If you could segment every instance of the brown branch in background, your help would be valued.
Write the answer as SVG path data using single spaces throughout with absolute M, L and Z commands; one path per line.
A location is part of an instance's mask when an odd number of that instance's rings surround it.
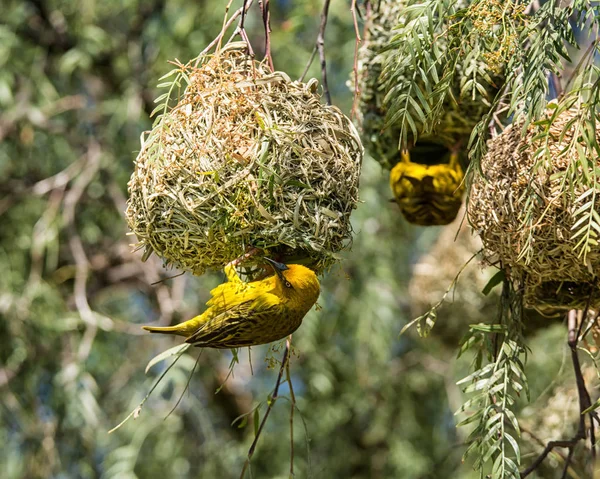
M 272 32 L 270 24 L 270 0 L 259 0 L 259 6 L 261 11 L 265 32 L 265 57 L 272 72 L 274 68 L 271 52 L 271 32 Z
M 571 439 L 563 440 L 549 441 L 543 451 L 529 467 L 520 474 L 521 478 L 525 478 L 540 466 L 543 461 L 554 448 L 559 447 L 567 448 L 568 452 L 563 471 L 562 478 L 566 478 L 573 456 L 575 446 L 582 440 L 586 440 L 586 424 L 584 411 L 590 408 L 592 404 L 591 399 L 585 385 L 580 363 L 577 352 L 577 345 L 582 328 L 583 320 L 587 315 L 591 298 L 591 294 L 584 312 L 580 316 L 580 323 L 578 327 L 578 310 L 573 310 L 569 311 L 567 316 L 568 332 L 568 345 L 570 349 L 578 393 L 580 415 L 579 420 L 579 426 L 577 432 Z M 590 419 L 590 438 L 592 446 L 592 465 L 595 461 L 596 454 L 595 447 L 595 442 L 594 419 L 598 420 L 598 415 L 593 411 L 589 413 Z
M 250 0 L 248 5 L 248 0 L 244 0 L 242 10 L 240 22 L 238 27 L 236 31 L 244 41 L 248 48 L 249 54 L 253 59 L 255 55 L 248 37 L 244 27 L 246 15 L 249 7 L 253 0 Z
M 93 312 L 88 302 L 87 283 L 90 266 L 83 244 L 75 223 L 75 213 L 76 207 L 83 194 L 96 175 L 100 167 L 101 151 L 99 144 L 91 140 L 88 148 L 86 164 L 81 173 L 76 179 L 72 187 L 65 195 L 63 215 L 69 237 L 68 243 L 75 262 L 75 274 L 74 295 L 75 305 L 82 319 L 86 324 L 86 329 L 79 345 L 77 359 L 83 362 L 89 355 L 98 327 L 107 330 L 113 329 L 113 322 L 108 318 L 97 315 Z
M 324 40 L 326 27 L 327 23 L 330 0 L 325 0 L 323 10 L 321 16 L 321 21 L 316 46 L 319 55 L 321 67 L 323 89 L 327 105 L 331 105 L 332 103 L 327 79 L 326 60 L 324 46 Z
M 556 98 L 560 98 L 562 97 L 564 92 L 562 88 L 561 82 L 559 77 L 556 73 L 552 72 L 550 75 L 550 79 L 552 83 L 554 90 L 555 90 Z
M 173 294 L 175 290 L 171 290 L 167 285 L 163 284 L 159 274 L 161 267 L 160 263 L 155 257 L 150 261 L 142 261 L 140 255 L 132 255 L 134 260 L 127 265 L 121 265 L 118 272 L 113 270 L 111 274 L 113 282 L 122 281 L 126 275 L 122 268 L 126 266 L 134 266 L 131 270 L 131 274 L 138 276 L 147 285 L 153 286 L 155 283 L 161 285 L 151 289 L 156 299 L 156 302 L 160 313 L 159 324 L 163 326 L 169 325 L 172 321 L 177 305 L 181 300 L 186 279 L 183 275 L 174 277 L 173 286 L 177 286 L 178 297 L 174 299 Z M 127 220 L 125 213 L 127 206 L 127 201 L 114 179 L 108 182 L 108 192 L 117 211 L 126 222 Z M 139 326 L 134 329 L 139 331 Z
M 80 238 L 75 225 L 75 210 L 78 203 L 85 190 L 95 176 L 100 166 L 100 148 L 97 143 L 91 142 L 88 148 L 87 160 L 81 174 L 77 176 L 72 188 L 65 194 L 63 217 L 69 233 L 69 244 L 75 263 L 76 268 L 75 277 L 75 303 L 83 321 L 91 326 L 96 326 L 97 321 L 87 301 L 86 285 L 89 267 L 89 262 L 86 255 L 81 238 Z
M 353 103 L 351 113 L 351 118 L 355 118 L 356 113 L 356 109 L 360 98 L 359 79 L 358 74 L 358 57 L 359 47 L 362 40 L 360 34 L 358 24 L 356 6 L 356 0 L 352 0 L 351 7 L 351 11 L 353 19 L 355 31 L 355 42 L 354 61 L 353 65 L 354 79 L 354 88 Z
M 291 334 L 286 342 L 286 346 L 273 393 L 268 401 L 268 407 L 256 433 L 255 437 L 249 449 L 247 457 L 240 475 L 240 479 L 243 479 L 248 469 L 259 439 L 263 430 L 269 415 L 278 397 L 279 388 L 283 377 L 283 374 L 286 369 L 289 359 L 291 338 Z

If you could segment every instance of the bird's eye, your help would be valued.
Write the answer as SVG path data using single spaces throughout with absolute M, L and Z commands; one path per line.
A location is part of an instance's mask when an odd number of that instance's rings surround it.
M 292 286 L 290 282 L 286 280 L 284 283 L 285 287 L 290 288 L 292 288 Z

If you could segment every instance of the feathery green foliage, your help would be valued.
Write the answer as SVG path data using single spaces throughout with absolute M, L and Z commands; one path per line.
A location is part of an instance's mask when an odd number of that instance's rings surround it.
M 382 78 L 386 88 L 387 124 L 400 129 L 400 147 L 406 147 L 414 143 L 418 137 L 434 133 L 452 144 L 469 137 L 472 128 L 489 109 L 490 104 L 502 82 L 505 51 L 497 48 L 497 41 L 489 29 L 493 27 L 492 22 L 503 23 L 494 16 L 500 5 L 493 2 L 456 2 L 444 0 L 428 0 L 412 4 L 404 10 L 396 34 L 388 46 L 388 53 Z M 510 14 L 512 2 L 503 9 Z

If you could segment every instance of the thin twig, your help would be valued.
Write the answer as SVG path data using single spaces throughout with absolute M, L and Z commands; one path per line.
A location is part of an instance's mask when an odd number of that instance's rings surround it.
M 245 20 L 247 12 L 253 0 L 244 0 L 241 16 L 240 23 L 236 31 L 244 41 L 248 48 L 249 54 L 253 59 L 255 55 L 245 29 Z
M 359 47 L 362 40 L 360 34 L 358 26 L 358 22 L 356 12 L 356 0 L 352 0 L 351 7 L 351 13 L 352 13 L 355 31 L 355 41 L 354 62 L 353 66 L 354 78 L 354 93 L 353 104 L 351 112 L 351 118 L 354 118 L 356 113 L 356 108 L 357 108 L 361 93 L 359 88 L 358 67 L 358 57 Z
M 265 57 L 271 70 L 274 71 L 274 67 L 272 58 L 271 53 L 271 32 L 272 32 L 270 24 L 270 0 L 259 0 L 259 6 L 261 11 L 265 33 Z
M 189 386 L 194 373 L 198 365 L 201 356 L 204 349 L 201 349 L 195 362 L 192 370 L 189 375 L 184 389 L 178 399 L 176 403 L 167 415 L 162 419 L 166 421 L 179 405 L 184 396 L 185 392 L 189 390 Z
M 321 21 L 316 45 L 319 55 L 321 66 L 323 89 L 327 105 L 331 105 L 332 103 L 327 80 L 326 60 L 324 46 L 324 40 L 326 27 L 327 23 L 330 0 L 325 0 L 323 10 L 321 16 Z
M 569 76 L 565 85 L 564 91 L 569 91 L 572 82 L 579 72 L 583 66 L 589 62 L 595 55 L 591 53 L 598 45 L 600 43 L 600 39 L 597 39 L 592 42 L 581 57 L 578 63 Z
M 135 420 L 139 416 L 145 403 L 153 392 L 163 379 L 170 370 L 178 361 L 181 358 L 182 354 L 179 354 L 170 365 L 166 367 L 166 368 L 155 382 L 146 395 L 134 410 L 122 421 L 115 427 L 108 431 L 108 435 L 122 427 L 132 416 Z M 183 352 L 184 350 L 180 351 Z
M 228 20 L 227 14 L 231 5 L 234 0 L 229 0 L 229 1 L 226 7 L 222 30 L 213 41 L 211 41 L 207 47 L 198 55 L 194 64 L 194 68 L 197 68 L 203 56 L 211 50 L 215 45 L 219 44 L 219 49 L 222 40 L 226 32 L 231 26 L 236 19 L 241 15 L 243 11 L 247 12 L 254 0 L 250 0 L 246 6 L 242 7 L 232 14 L 232 15 Z
M 317 52 L 317 49 L 316 44 L 312 51 L 311 55 L 309 59 L 301 76 L 300 76 L 298 81 L 303 82 L 313 62 Z
M 293 388 L 292 380 L 290 372 L 290 361 L 288 360 L 286 364 L 286 379 L 289 386 L 291 403 L 290 406 L 290 477 L 294 477 L 294 412 L 296 405 L 296 401 L 295 394 Z M 291 345 L 292 335 L 289 335 L 286 341 L 286 347 L 291 351 Z
M 562 476 L 561 474 L 561 479 L 566 479 L 570 464 L 572 462 L 572 458 L 574 453 L 574 447 L 570 447 L 569 450 L 564 466 Z
M 580 415 L 579 420 L 579 426 L 575 435 L 569 440 L 549 441 L 543 451 L 531 465 L 520 474 L 521 478 L 525 478 L 540 466 L 549 453 L 556 447 L 561 447 L 568 448 L 569 451 L 566 459 L 562 477 L 565 478 L 573 456 L 575 447 L 579 441 L 586 439 L 586 432 L 585 415 L 581 414 L 591 406 L 591 399 L 585 385 L 580 363 L 577 352 L 577 345 L 582 326 L 577 324 L 578 314 L 577 310 L 572 310 L 568 312 L 567 320 L 568 328 L 568 345 L 571 351 L 572 362 L 574 369 L 578 394 Z M 595 447 L 592 442 L 592 453 L 593 461 L 595 458 Z M 587 315 L 590 300 L 589 299 L 583 315 Z M 590 413 L 591 428 L 593 429 L 593 415 Z M 591 437 L 595 435 L 592 430 Z
M 270 413 L 278 397 L 278 392 L 283 376 L 284 371 L 286 370 L 286 366 L 289 360 L 290 342 L 286 340 L 286 346 L 273 393 L 268 403 L 268 407 L 256 433 L 255 437 L 249 449 L 247 457 L 240 475 L 240 479 L 244 478 L 247 471 L 256 448 L 257 444 Z

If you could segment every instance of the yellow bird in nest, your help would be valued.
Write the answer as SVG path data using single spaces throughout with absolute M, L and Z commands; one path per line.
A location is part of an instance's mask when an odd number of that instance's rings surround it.
M 407 221 L 411 223 L 424 226 L 443 225 L 451 223 L 456 217 L 462 203 L 462 197 L 464 190 L 464 173 L 459 162 L 458 153 L 451 152 L 449 163 L 433 164 L 431 165 L 411 162 L 409 152 L 402 152 L 400 161 L 390 172 L 390 185 L 397 203 Z
M 171 327 L 160 327 L 142 326 L 146 330 L 155 333 L 174 334 L 186 337 L 186 342 L 195 346 L 224 349 L 264 344 L 285 338 L 299 327 L 304 317 L 318 299 L 320 292 L 320 283 L 315 273 L 307 267 L 296 264 L 287 265 L 265 258 L 272 267 L 275 274 L 264 279 L 251 282 L 243 282 L 237 273 L 233 264 L 226 266 L 225 271 L 228 281 L 211 290 L 211 298 L 207 303 L 208 308 L 201 314 L 187 321 Z

